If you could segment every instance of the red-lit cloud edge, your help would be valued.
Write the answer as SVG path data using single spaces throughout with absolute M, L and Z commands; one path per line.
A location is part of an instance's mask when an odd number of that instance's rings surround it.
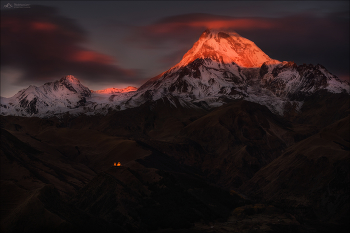
M 118 66 L 115 57 L 95 51 L 84 48 L 82 45 L 88 41 L 88 34 L 73 20 L 59 15 L 54 8 L 41 6 L 31 6 L 31 9 L 17 9 L 2 11 L 1 18 L 1 68 L 20 70 L 22 74 L 16 82 L 21 84 L 26 83 L 30 84 L 34 81 L 51 81 L 67 74 L 71 74 L 78 77 L 83 77 L 86 81 L 104 83 L 133 81 L 136 75 L 136 71 L 122 68 Z

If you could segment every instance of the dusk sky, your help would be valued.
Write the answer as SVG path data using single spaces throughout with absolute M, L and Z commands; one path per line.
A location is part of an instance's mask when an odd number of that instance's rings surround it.
M 232 29 L 242 36 L 252 41 L 270 57 L 282 61 L 294 61 L 299 65 L 304 63 L 324 66 L 332 73 L 344 80 L 349 80 L 349 1 L 228 1 L 141 1 L 64 1 L 1 1 L 1 96 L 10 97 L 30 85 L 40 86 L 47 82 L 55 81 L 68 74 L 74 75 L 86 86 L 94 90 L 98 90 L 111 87 L 122 88 L 130 85 L 138 87 L 149 79 L 177 64 L 207 27 L 216 27 Z

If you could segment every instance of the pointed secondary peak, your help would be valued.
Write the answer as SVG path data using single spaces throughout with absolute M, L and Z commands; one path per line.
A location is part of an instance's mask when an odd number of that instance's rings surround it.
M 68 75 L 63 77 L 60 79 L 60 82 L 65 82 L 76 83 L 80 83 L 80 81 L 72 75 Z
M 69 90 L 74 93 L 77 93 L 81 95 L 82 96 L 88 97 L 91 96 L 91 92 L 89 88 L 85 87 L 79 80 L 72 75 L 69 75 L 62 77 L 58 82 L 63 85 Z

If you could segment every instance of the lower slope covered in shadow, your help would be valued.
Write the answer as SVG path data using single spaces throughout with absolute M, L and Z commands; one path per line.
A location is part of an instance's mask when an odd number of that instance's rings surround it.
M 310 96 L 306 97 L 302 106 L 299 112 L 294 110 L 285 113 L 285 118 L 292 122 L 293 122 L 294 136 L 294 141 L 300 141 L 317 133 L 323 128 L 349 115 L 349 111 L 350 101 L 349 95 L 344 93 L 338 93 L 336 94 L 328 92 L 324 90 L 320 90 Z
M 1 230 L 5 232 L 142 232 L 311 232 L 346 229 L 345 218 L 349 217 L 349 169 L 349 118 L 337 121 L 349 113 L 346 99 L 342 95 L 320 96 L 315 95 L 309 98 L 300 112 L 295 112 L 283 117 L 272 114 L 266 107 L 245 101 L 237 100 L 211 110 L 193 109 L 173 105 L 166 99 L 146 103 L 140 107 L 123 111 L 110 112 L 105 116 L 69 116 L 48 119 L 1 116 L 1 223 Z M 337 101 L 331 112 L 326 108 L 332 104 L 328 101 Z M 121 162 L 122 167 L 114 167 L 113 162 Z
M 108 167 L 90 164 L 79 160 L 79 156 L 71 156 L 67 150 L 51 154 L 47 153 L 55 148 L 54 142 L 68 146 L 64 139 L 74 144 L 78 142 L 73 140 L 77 133 L 73 131 L 73 135 L 67 134 L 60 129 L 49 134 L 45 133 L 46 137 L 36 134 L 35 139 L 19 133 L 14 134 L 28 142 L 33 143 L 34 147 L 21 141 L 15 136 L 2 128 L 1 167 L 1 192 L 1 228 L 3 232 L 116 232 L 146 232 L 163 228 L 184 229 L 192 227 L 196 221 L 212 221 L 216 219 L 223 221 L 229 216 L 232 209 L 243 204 L 244 200 L 239 195 L 233 195 L 219 187 L 209 184 L 191 168 L 185 168 L 174 159 L 162 153 L 162 160 L 157 156 L 151 156 L 156 152 L 136 142 L 142 150 L 146 152 L 145 158 L 137 157 L 128 160 L 128 154 L 124 155 L 127 162 L 120 167 L 111 167 L 112 161 Z M 80 140 L 87 140 L 86 130 L 81 130 Z M 118 142 L 123 139 L 115 139 L 113 145 L 118 147 Z M 71 177 L 77 176 L 75 182 L 70 183 Z M 105 170 L 95 175 L 94 170 Z M 85 168 L 88 172 L 85 177 L 82 173 Z M 105 155 L 102 153 L 99 159 L 103 161 Z M 113 159 L 122 159 L 119 154 Z M 83 148 L 80 153 L 87 154 Z
M 104 223 L 100 220 L 92 217 L 68 203 L 69 196 L 76 192 L 79 188 L 83 187 L 95 174 L 85 166 L 69 160 L 63 156 L 58 154 L 49 154 L 46 152 L 40 151 L 21 141 L 6 130 L 1 129 L 1 148 L 0 152 L 1 166 L 1 182 L 0 203 L 1 209 L 1 232 L 75 232 L 79 231 L 88 232 L 95 232 L 104 228 Z
M 158 171 L 147 173 L 145 168 L 138 170 L 122 167 L 113 167 L 107 171 L 98 175 L 74 197 L 72 202 L 79 208 L 91 214 L 103 219 L 111 225 L 118 225 L 132 232 L 146 232 L 164 228 L 181 229 L 185 229 L 194 226 L 194 223 L 201 220 L 208 221 L 219 220 L 223 221 L 227 219 L 232 209 L 243 204 L 244 200 L 237 195 L 231 195 L 226 191 L 184 174 L 176 174 L 163 171 Z M 151 182 L 151 176 L 156 176 L 158 177 Z
M 233 102 L 216 109 L 211 112 L 187 125 L 172 142 L 168 143 L 154 142 L 146 142 L 158 148 L 185 164 L 189 166 L 197 167 L 205 173 L 209 179 L 228 189 L 238 187 L 251 178 L 259 169 L 278 157 L 287 146 L 293 143 L 292 130 L 292 125 L 280 117 L 274 115 L 264 106 L 245 101 L 233 101 Z
M 350 162 L 349 149 L 350 145 L 349 130 L 349 116 L 321 130 L 321 132 L 290 147 L 278 158 L 257 172 L 254 177 L 242 186 L 241 190 L 261 201 L 266 201 L 282 208 L 290 211 L 296 215 L 301 222 L 305 222 L 318 226 L 318 231 L 325 232 L 333 231 L 338 232 L 349 230 L 349 224 L 348 220 L 350 216 L 349 210 L 350 180 L 349 166 Z

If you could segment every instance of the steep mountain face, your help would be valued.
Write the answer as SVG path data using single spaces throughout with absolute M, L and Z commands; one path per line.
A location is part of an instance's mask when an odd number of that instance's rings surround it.
M 151 79 L 141 86 L 135 95 L 130 98 L 125 104 L 126 108 L 138 106 L 146 101 L 155 100 L 167 95 L 171 95 L 196 105 L 209 108 L 219 106 L 233 99 L 243 99 L 266 106 L 274 113 L 282 115 L 293 106 L 294 111 L 299 111 L 305 98 L 320 90 L 326 90 L 333 93 L 349 93 L 349 83 L 342 81 L 333 75 L 320 65 L 304 65 L 298 66 L 293 62 L 281 62 L 271 59 L 252 42 L 233 32 L 224 32 L 216 30 L 206 30 L 192 48 L 187 52 L 179 63 L 167 71 Z
M 127 107 L 137 106 L 141 102 L 158 99 L 165 95 L 170 94 L 194 103 L 203 101 L 211 107 L 221 106 L 224 102 L 220 97 L 225 96 L 232 99 L 238 98 L 242 98 L 247 95 L 247 80 L 256 75 L 259 68 L 263 62 L 273 61 L 252 42 L 240 36 L 234 32 L 223 32 L 216 30 L 206 30 L 178 64 L 167 71 L 153 78 L 140 87 L 138 93 L 129 100 L 126 104 Z
M 55 82 L 50 82 L 38 87 L 32 85 L 27 88 L 22 90 L 12 97 L 10 98 L 1 98 L 1 106 L 2 114 L 31 116 L 39 114 L 48 113 L 46 114 L 65 112 L 69 109 L 73 109 L 82 106 L 86 103 L 86 98 L 91 97 L 91 92 L 88 88 L 81 84 L 79 80 L 70 75 L 68 75 Z
M 261 67 L 260 72 L 261 82 L 261 86 L 269 90 L 279 97 L 286 97 L 292 100 L 304 101 L 305 97 L 320 90 L 325 89 L 331 92 L 336 93 L 349 92 L 349 83 L 342 81 L 337 77 L 328 72 L 326 68 L 318 64 L 316 66 L 312 65 L 306 65 L 306 64 L 298 66 L 293 62 L 287 62 L 277 63 L 265 62 Z
M 149 101 L 155 101 L 163 98 L 173 101 L 174 99 L 184 107 L 197 107 L 208 109 L 219 106 L 237 99 L 242 99 L 266 106 L 274 113 L 280 115 L 288 115 L 299 112 L 306 98 L 322 90 L 332 93 L 342 93 L 349 94 L 350 90 L 349 83 L 341 80 L 329 72 L 321 65 L 298 65 L 293 62 L 281 62 L 270 58 L 252 42 L 234 32 L 211 29 L 203 32 L 199 39 L 185 55 L 179 63 L 165 72 L 149 80 L 138 89 L 131 87 L 121 89 L 113 88 L 97 91 L 91 91 L 72 76 L 68 76 L 58 81 L 38 87 L 31 86 L 10 98 L 1 98 L 1 115 L 37 116 L 42 117 L 68 112 L 75 114 L 85 113 L 89 115 L 98 114 L 106 114 L 111 110 L 122 110 L 137 107 Z

